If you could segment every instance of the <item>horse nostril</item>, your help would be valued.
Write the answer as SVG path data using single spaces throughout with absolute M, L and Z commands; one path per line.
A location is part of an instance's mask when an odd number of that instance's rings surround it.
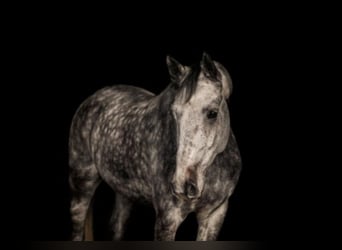
M 185 185 L 185 193 L 188 198 L 190 198 L 190 199 L 195 197 L 198 191 L 196 185 L 194 183 L 190 182 L 186 182 Z

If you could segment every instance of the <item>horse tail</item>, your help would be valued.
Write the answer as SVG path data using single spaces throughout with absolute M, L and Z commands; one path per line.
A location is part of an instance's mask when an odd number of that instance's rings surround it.
M 89 206 L 85 222 L 84 240 L 87 241 L 92 241 L 94 240 L 93 233 L 93 213 L 92 204 L 89 205 L 91 206 Z

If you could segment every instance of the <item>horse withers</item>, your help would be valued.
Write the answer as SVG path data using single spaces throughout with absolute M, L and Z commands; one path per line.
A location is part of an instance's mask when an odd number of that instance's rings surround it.
M 228 201 L 237 183 L 240 174 L 241 160 L 237 144 L 231 128 L 227 101 L 232 91 L 232 82 L 227 70 L 219 63 L 212 60 L 208 54 L 204 53 L 201 62 L 190 67 L 182 65 L 168 55 L 167 64 L 170 76 L 170 84 L 158 95 L 137 87 L 122 85 L 103 88 L 84 101 L 74 115 L 71 127 L 69 145 L 70 184 L 72 195 L 71 203 L 72 233 L 72 240 L 90 239 L 85 237 L 86 217 L 91 215 L 88 211 L 95 191 L 101 181 L 105 182 L 115 191 L 115 205 L 111 221 L 114 240 L 122 240 L 124 232 L 124 225 L 128 218 L 133 202 L 141 200 L 152 203 L 156 213 L 155 230 L 155 240 L 174 240 L 177 229 L 189 213 L 196 212 L 198 224 L 197 240 L 216 240 L 228 208 Z

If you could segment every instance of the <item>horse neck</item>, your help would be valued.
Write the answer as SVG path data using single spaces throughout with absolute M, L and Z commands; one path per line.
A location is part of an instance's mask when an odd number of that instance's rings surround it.
M 165 109 L 163 106 L 163 98 L 162 93 L 159 95 L 155 96 L 149 100 L 148 100 L 147 104 L 143 107 L 144 111 L 143 112 L 143 118 L 141 122 L 143 123 L 143 127 L 145 128 L 145 131 L 151 134 L 157 134 L 161 133 L 162 128 L 165 122 L 163 119 L 167 118 L 165 113 Z
M 174 98 L 174 94 L 173 90 L 168 87 L 159 95 L 154 97 L 149 104 L 146 114 L 145 113 L 144 125 L 146 128 L 147 137 L 150 138 L 150 145 L 154 150 L 157 154 L 158 159 L 162 161 L 163 169 L 167 172 L 167 176 L 171 172 L 174 167 L 175 163 L 175 157 L 177 148 L 176 143 L 176 126 L 171 110 L 171 106 Z
M 162 129 L 165 134 L 165 129 L 170 126 L 173 121 L 173 119 L 171 109 L 172 102 L 174 101 L 174 91 L 169 85 L 165 90 L 158 95 L 154 97 L 151 101 L 149 105 L 148 112 L 151 117 L 153 117 L 154 123 L 156 125 L 156 129 Z

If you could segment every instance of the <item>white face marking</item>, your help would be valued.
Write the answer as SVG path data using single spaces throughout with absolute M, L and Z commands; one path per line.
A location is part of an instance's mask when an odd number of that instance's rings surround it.
M 177 96 L 172 108 L 177 125 L 178 141 L 177 162 L 177 166 L 173 181 L 176 193 L 182 193 L 184 188 L 184 183 L 190 179 L 194 181 L 198 189 L 198 197 L 203 189 L 203 179 L 204 171 L 212 162 L 218 153 L 223 151 L 228 141 L 229 130 L 230 126 L 228 109 L 222 92 L 222 88 L 216 83 L 211 82 L 200 73 L 196 91 L 191 98 L 188 103 L 184 103 L 183 96 Z M 216 119 L 209 119 L 207 115 L 209 111 L 214 111 L 218 112 Z

